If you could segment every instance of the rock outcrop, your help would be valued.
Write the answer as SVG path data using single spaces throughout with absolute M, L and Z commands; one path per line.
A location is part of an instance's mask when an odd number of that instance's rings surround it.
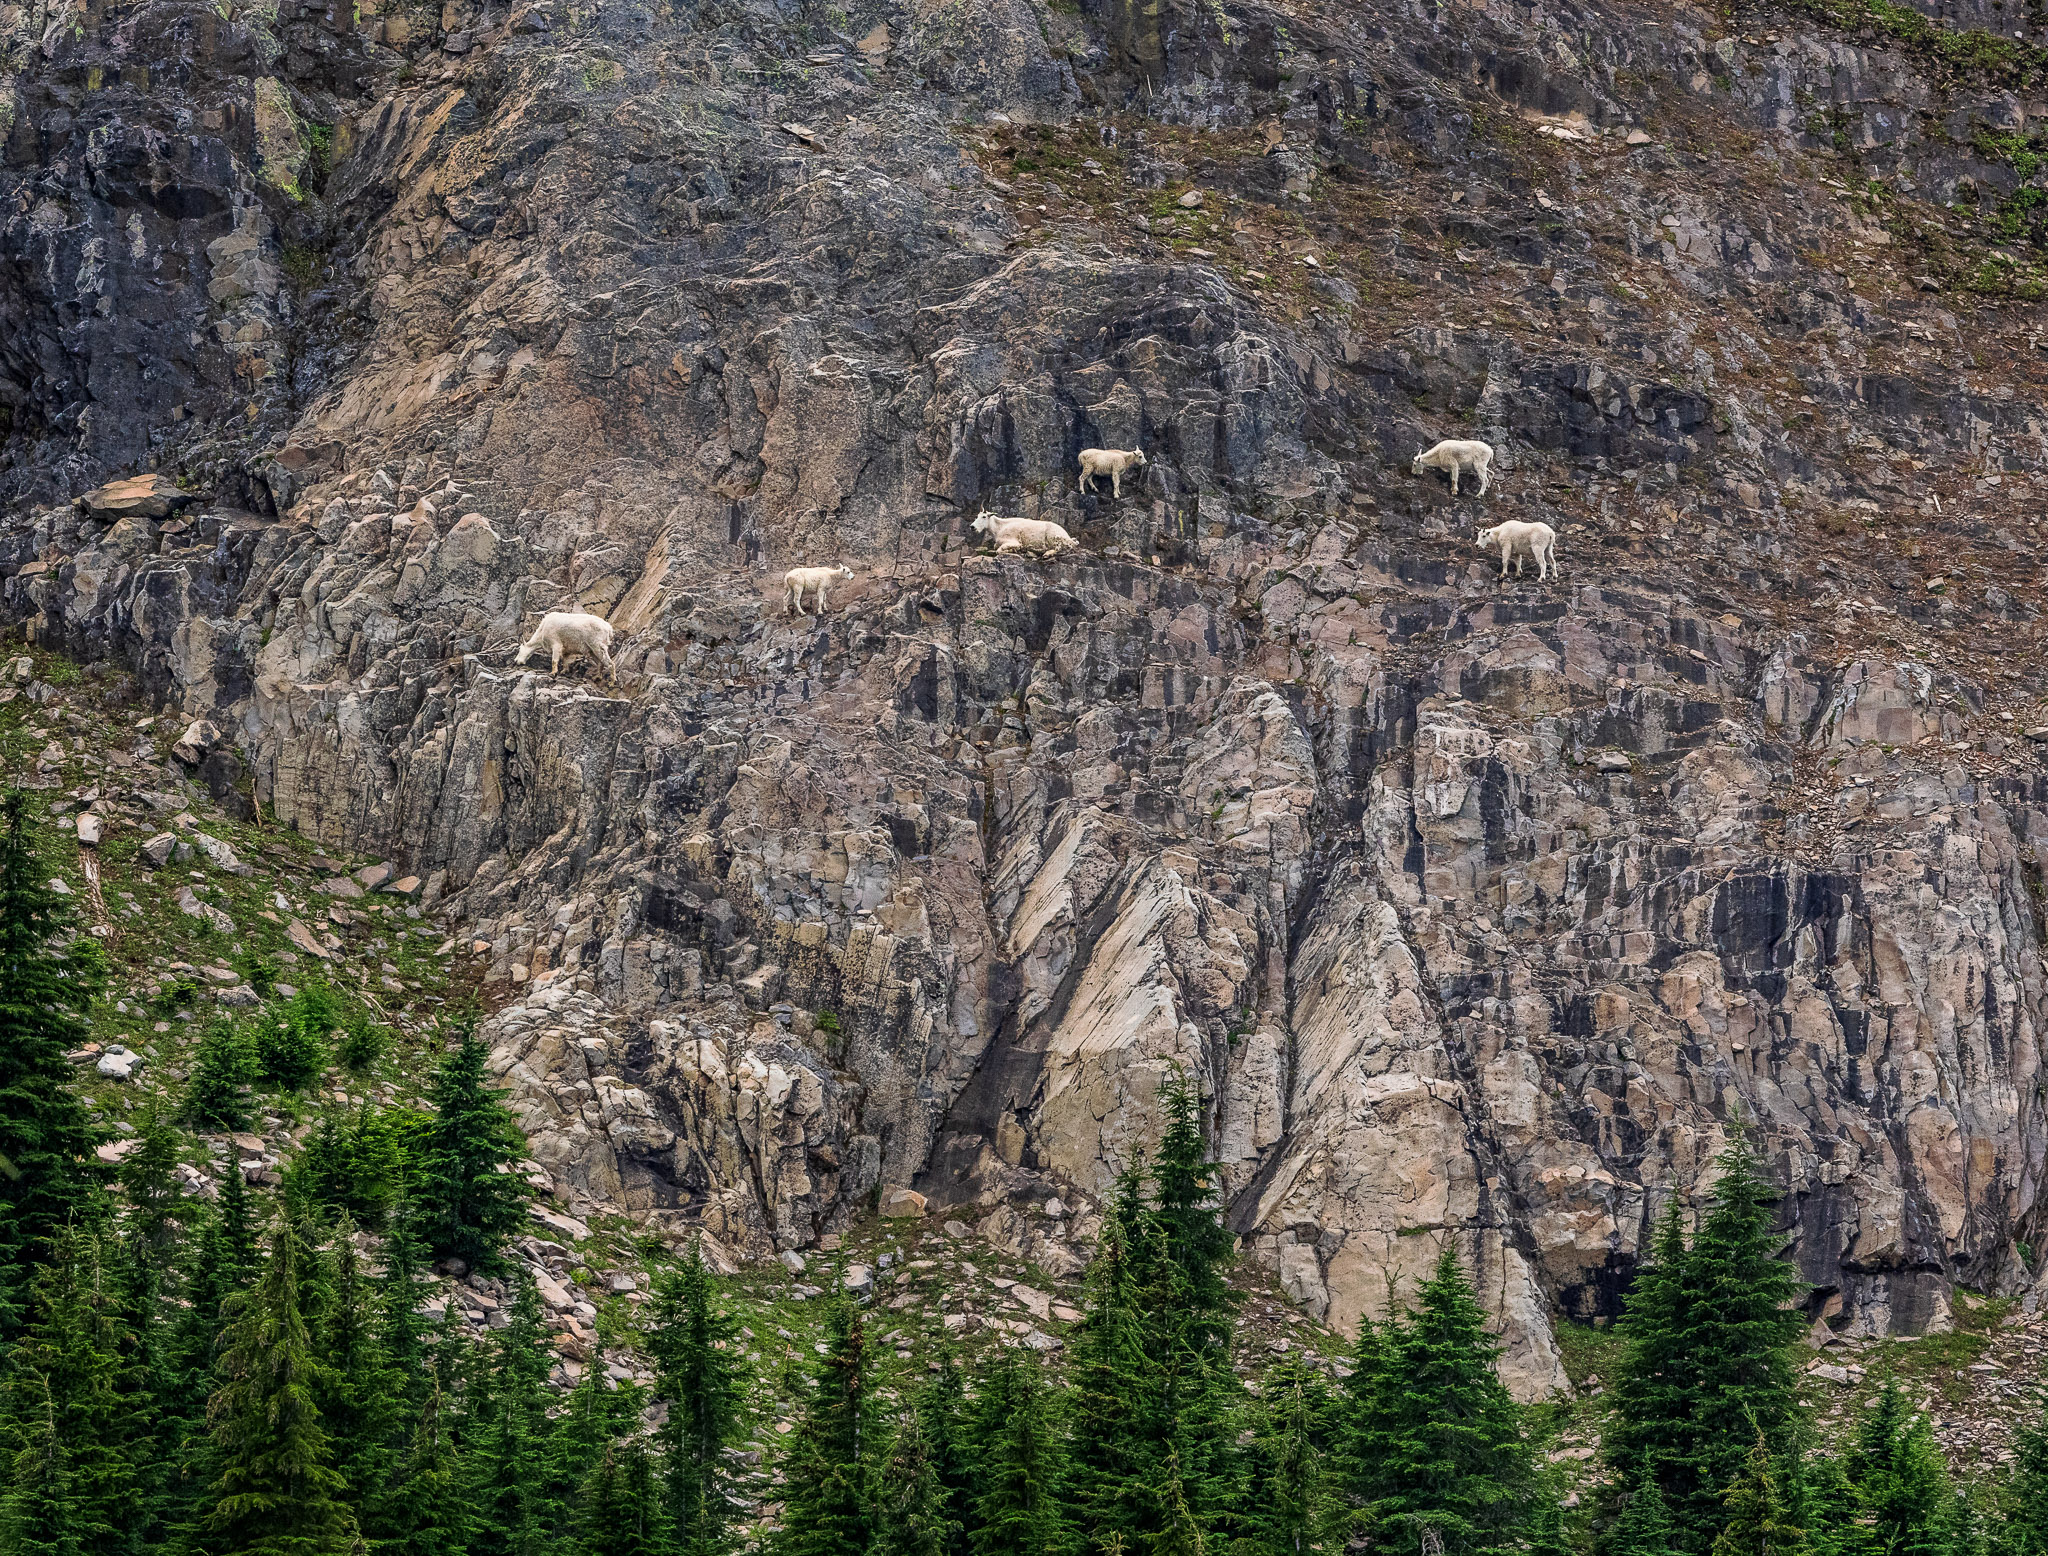
M 1660 1208 L 1698 1200 L 1738 1127 L 1766 1154 L 1816 1319 L 1851 1337 L 1941 1325 L 1955 1284 L 2024 1291 L 2041 1216 L 2044 772 L 2039 570 L 2017 535 L 2048 475 L 2029 296 L 2038 277 L 2009 151 L 2048 57 L 2024 39 L 2010 77 L 1973 79 L 1794 17 L 1580 6 L 1235 5 L 1170 28 L 1156 7 L 875 8 L 808 21 L 750 4 L 684 17 L 631 4 L 239 9 L 149 0 L 131 15 L 16 8 L 1 296 L 5 609 L 37 641 L 125 662 L 187 732 L 175 755 L 221 802 L 393 864 L 406 893 L 461 917 L 482 955 L 496 1063 L 559 1190 L 759 1254 L 805 1247 L 896 1189 L 1061 1273 L 1081 1239 L 1033 1206 L 1093 1199 L 1156 1138 L 1159 1088 L 1179 1068 L 1202 1086 L 1231 1226 L 1314 1316 L 1349 1326 L 1457 1246 L 1500 1316 L 1518 1392 L 1562 1384 L 1551 1319 L 1612 1317 Z M 611 621 L 619 685 L 512 664 L 523 635 L 551 608 Z M 1506 516 L 1556 527 L 1562 579 L 1501 584 L 1470 536 Z M 1413 453 L 1444 435 L 1485 436 L 1500 452 L 1484 503 L 1408 473 Z M 1050 562 L 979 554 L 979 511 L 1058 519 L 1083 547 Z M 823 620 L 781 613 L 785 567 L 849 564 Z M 1081 447 L 1145 448 L 1121 498 L 1075 490 Z

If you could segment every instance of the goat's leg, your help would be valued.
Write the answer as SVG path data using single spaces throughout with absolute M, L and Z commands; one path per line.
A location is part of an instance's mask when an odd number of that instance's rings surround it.
M 1454 460 L 1449 469 L 1450 488 L 1454 498 L 1458 495 L 1459 481 L 1459 465 Z
M 594 644 L 594 651 L 598 661 L 605 673 L 608 684 L 616 685 L 616 667 L 608 648 L 602 644 Z
M 1475 467 L 1479 480 L 1478 496 L 1483 499 L 1490 483 L 1490 461 L 1479 462 Z
M 551 646 L 552 650 L 551 661 L 551 675 L 559 675 L 564 651 L 564 645 L 558 637 Z

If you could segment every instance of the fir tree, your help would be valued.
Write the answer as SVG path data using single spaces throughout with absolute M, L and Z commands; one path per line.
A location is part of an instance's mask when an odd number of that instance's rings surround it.
M 949 1516 L 949 1491 L 925 1433 L 923 1414 L 915 1410 L 903 1418 L 883 1470 L 874 1550 L 875 1556 L 948 1556 L 961 1526 Z
M 669 1548 L 662 1529 L 660 1497 L 645 1444 L 635 1436 L 606 1444 L 581 1491 L 574 1524 L 575 1549 L 579 1556 L 663 1556 Z
M 1533 1456 L 1522 1435 L 1520 1413 L 1494 1371 L 1498 1349 L 1487 1332 L 1485 1316 L 1450 1250 L 1446 1248 L 1407 1321 L 1386 1326 L 1373 1338 L 1372 1377 L 1356 1390 L 1348 1468 L 1355 1478 L 1351 1487 L 1377 1545 L 1392 1552 L 1421 1549 L 1423 1528 L 1434 1528 L 1446 1554 L 1508 1551 L 1525 1536 L 1534 1482 Z
M 2048 1556 L 2048 1392 L 2036 1391 L 2033 1419 L 2022 1423 L 2014 1438 L 2015 1461 L 2000 1498 L 2000 1545 L 2012 1556 Z
M 1675 1208 L 1666 1213 L 1651 1260 L 1631 1291 L 1622 1327 L 1629 1346 L 1616 1386 L 1606 1451 L 1623 1484 L 1638 1485 L 1646 1473 L 1657 1479 L 1680 1549 L 1703 1552 L 1725 1521 L 1724 1495 L 1744 1466 L 1748 1444 L 1760 1429 L 1774 1457 L 1787 1459 L 1797 1435 L 1791 1350 L 1804 1325 L 1797 1308 L 1795 1271 L 1780 1255 L 1785 1239 L 1771 1228 L 1777 1194 L 1763 1178 L 1746 1145 L 1738 1142 L 1723 1153 L 1704 1222 L 1692 1248 L 1685 1247 Z
M 1668 1556 L 1674 1548 L 1674 1537 L 1668 1511 L 1654 1475 L 1645 1474 L 1628 1496 L 1601 1545 L 1604 1556 Z
M 256 1022 L 253 1044 L 255 1071 L 260 1084 L 287 1093 L 302 1090 L 314 1083 L 328 1060 L 324 1033 L 291 1009 L 269 1012 Z
M 319 1556 L 352 1551 L 359 1536 L 345 1503 L 346 1481 L 331 1465 L 329 1445 L 315 1402 L 328 1384 L 303 1315 L 302 1232 L 280 1215 L 268 1240 L 268 1257 L 257 1285 L 228 1301 L 232 1322 L 221 1364 L 222 1383 L 211 1404 L 217 1471 L 211 1509 L 205 1520 L 209 1549 L 221 1556 Z
M 712 1277 L 695 1245 L 684 1263 L 656 1279 L 647 1322 L 647 1346 L 654 1362 L 656 1396 L 669 1404 L 660 1437 L 664 1462 L 664 1509 L 672 1540 L 679 1556 L 719 1556 L 735 1546 L 734 1526 L 745 1514 L 745 1489 L 726 1452 L 739 1438 L 744 1415 L 746 1380 L 738 1342 L 739 1319 L 716 1303 Z
M 921 1450 L 930 1463 L 942 1497 L 940 1516 L 945 1528 L 945 1556 L 967 1556 L 967 1525 L 972 1515 L 973 1471 L 968 1451 L 966 1401 L 962 1376 L 950 1350 L 941 1350 L 933 1373 L 918 1395 L 915 1406 Z
M 1337 1527 L 1337 1514 L 1327 1460 L 1330 1402 L 1318 1371 L 1291 1357 L 1268 1374 L 1257 1418 L 1246 1534 L 1252 1548 L 1275 1556 L 1302 1556 L 1325 1548 Z
M 110 1544 L 117 1531 L 97 1519 L 103 1514 L 80 1502 L 68 1454 L 56 1426 L 53 1406 L 46 1393 L 42 1401 L 29 1400 L 24 1420 L 17 1427 L 22 1444 L 13 1457 L 5 1503 L 0 1505 L 0 1547 L 13 1556 L 85 1556 Z
M 1171 1430 L 1161 1421 L 1154 1334 L 1148 1313 L 1157 1292 L 1147 1290 L 1146 1275 L 1163 1269 L 1153 1225 L 1147 1220 L 1140 1170 L 1134 1167 L 1120 1176 L 1095 1259 L 1090 1264 L 1084 1315 L 1072 1339 L 1070 1468 L 1066 1500 L 1087 1549 L 1105 1548 L 1114 1537 L 1129 1541 L 1151 1528 L 1157 1501 L 1151 1495 Z
M 99 948 L 89 940 L 71 950 L 57 950 L 52 941 L 71 925 L 65 903 L 42 882 L 24 796 L 16 791 L 0 803 L 0 1161 L 8 1165 L 0 1175 L 0 1343 L 13 1336 L 23 1318 L 19 1308 L 23 1278 L 61 1228 L 96 1215 L 94 1194 L 105 1173 L 93 1154 L 100 1137 L 70 1084 L 71 1070 L 64 1054 L 86 1040 L 86 1012 L 98 984 Z
M 773 1541 L 772 1556 L 864 1556 L 874 1537 L 872 1361 L 860 1312 L 841 1295 L 828 1310 L 826 1352 L 819 1360 L 796 1428 L 790 1434 L 783 1469 L 783 1525 Z
M 378 1549 L 386 1556 L 463 1556 L 469 1547 L 473 1520 L 463 1468 L 444 1419 L 444 1399 L 437 1375 L 430 1374 L 418 1424 L 395 1480 L 380 1501 L 377 1515 Z
M 57 1234 L 48 1261 L 37 1270 L 28 1298 L 32 1317 L 11 1358 L 15 1419 L 30 1423 L 29 1445 L 60 1474 L 59 1500 L 71 1509 L 75 1538 L 84 1556 L 115 1556 L 129 1549 L 136 1510 L 135 1403 L 123 1386 L 124 1333 L 118 1295 L 109 1288 L 101 1235 L 94 1229 L 67 1228 Z M 45 1500 L 35 1518 L 49 1517 L 56 1504 Z
M 1769 1443 L 1760 1427 L 1738 1473 L 1732 1477 L 1725 1494 L 1726 1522 L 1712 1544 L 1712 1556 L 1805 1556 L 1805 1534 L 1791 1519 L 1788 1506 L 1780 1491 Z
M 166 1503 L 162 1514 L 167 1523 L 190 1530 L 208 1505 L 204 1498 L 216 1475 L 207 1406 L 218 1383 L 217 1360 L 226 1298 L 251 1286 L 258 1267 L 249 1197 L 238 1165 L 232 1153 L 220 1185 L 217 1208 L 200 1226 L 183 1284 L 183 1305 L 170 1324 L 164 1347 L 164 1367 L 159 1399 Z
M 969 1545 L 976 1556 L 1050 1556 L 1064 1547 L 1066 1524 L 1058 1491 L 1062 1480 L 1060 1446 L 1053 1424 L 1051 1402 L 1039 1367 L 1021 1363 L 1014 1348 L 999 1350 L 982 1376 L 976 1404 L 976 1491 Z
M 1871 1528 L 1860 1497 L 1841 1458 L 1826 1454 L 1802 1465 L 1795 1486 L 1799 1525 L 1807 1531 L 1807 1543 L 1813 1556 L 1878 1556 Z
M 325 1274 L 326 1300 L 316 1340 L 324 1362 L 323 1384 L 317 1399 L 330 1450 L 330 1462 L 346 1483 L 346 1499 L 360 1521 L 390 1477 L 394 1467 L 394 1440 L 400 1418 L 395 1378 L 380 1343 L 374 1289 L 364 1274 L 346 1221 L 338 1230 Z
M 426 1353 L 426 1324 L 420 1310 L 433 1290 L 422 1274 L 426 1254 L 414 1231 L 415 1220 L 410 1201 L 402 1197 L 394 1202 L 383 1252 L 384 1264 L 376 1303 L 382 1315 L 379 1342 L 392 1375 L 397 1407 L 402 1416 L 410 1416 L 423 1404 L 430 1386 Z
M 1912 1407 L 1894 1376 L 1887 1376 L 1878 1394 L 1858 1422 L 1845 1467 L 1860 1506 L 1870 1521 L 1873 1547 L 1885 1556 L 1944 1556 L 1955 1496 L 1927 1417 Z
M 169 1269 L 180 1240 L 179 1221 L 186 1199 L 176 1177 L 178 1135 L 154 1105 L 143 1112 L 136 1137 L 137 1146 L 117 1167 L 118 1182 L 128 1207 L 125 1239 L 137 1263 L 160 1277 Z
M 209 1024 L 202 1035 L 180 1109 L 180 1119 L 194 1129 L 223 1132 L 245 1129 L 251 1120 L 248 1089 L 258 1077 L 255 1050 L 247 1034 L 232 1020 L 223 1016 Z
M 545 1386 L 550 1361 L 543 1344 L 537 1294 L 530 1279 L 521 1279 L 508 1323 L 496 1333 L 487 1404 L 488 1414 L 473 1460 L 476 1525 L 470 1548 L 480 1556 L 533 1556 L 543 1549 L 556 1511 L 548 1494 L 553 1456 Z
M 525 1148 L 511 1114 L 485 1080 L 486 1047 L 471 1029 L 465 1032 L 437 1071 L 429 1094 L 436 1112 L 422 1149 L 416 1192 L 420 1215 L 420 1231 L 436 1258 L 459 1258 L 475 1269 L 496 1273 L 503 1268 L 502 1246 L 525 1221 L 529 1192 L 523 1178 L 506 1168 L 523 1157 Z

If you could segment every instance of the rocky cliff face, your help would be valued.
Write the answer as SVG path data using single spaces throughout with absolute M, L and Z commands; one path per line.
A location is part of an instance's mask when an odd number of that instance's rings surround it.
M 751 1252 L 803 1246 L 901 1184 L 1056 1270 L 1080 1257 L 1048 1194 L 1086 1205 L 1155 1138 L 1159 1086 L 1178 1067 L 1201 1082 L 1235 1229 L 1305 1307 L 1342 1324 L 1379 1310 L 1454 1241 L 1500 1311 L 1518 1391 L 1559 1385 L 1551 1316 L 1610 1317 L 1660 1208 L 1696 1200 L 1738 1120 L 1769 1156 L 1817 1321 L 1857 1334 L 1939 1326 L 1953 1283 L 2018 1288 L 2041 1215 L 2044 775 L 2034 516 L 2046 472 L 2033 177 L 2048 61 L 2031 14 L 1948 6 L 1989 47 L 1945 48 L 1941 29 L 1858 32 L 1854 0 L 1723 12 L 1619 1 L 803 6 L 567 3 L 317 6 L 39 0 L 0 7 L 7 103 L 0 292 L 7 610 L 34 637 L 130 662 L 164 704 L 221 732 L 190 757 L 220 796 L 337 847 L 392 855 L 471 926 L 498 1058 L 550 1174 L 576 1201 L 711 1230 Z M 619 629 L 619 683 L 513 665 L 518 640 L 551 608 L 605 612 Z M 968 522 L 982 510 L 1058 518 L 1084 546 L 1054 563 L 979 554 Z M 1502 581 L 1472 536 L 1506 517 L 1556 526 L 1563 576 Z M 1484 499 L 1408 468 L 1418 448 L 1456 434 L 1501 451 Z M 822 620 L 782 614 L 782 569 L 844 560 L 855 572 Z M 1152 459 L 1116 496 L 1074 490 L 1079 448 L 1143 446 Z M 154 469 L 153 495 L 75 496 Z

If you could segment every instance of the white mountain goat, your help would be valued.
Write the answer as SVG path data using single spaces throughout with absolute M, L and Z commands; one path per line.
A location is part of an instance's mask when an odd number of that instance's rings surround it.
M 1056 522 L 994 516 L 983 513 L 970 526 L 976 532 L 986 533 L 994 543 L 998 552 L 1027 550 L 1055 555 L 1062 547 L 1076 547 L 1079 543 Z
M 1501 577 L 1507 577 L 1509 558 L 1513 559 L 1516 577 L 1521 576 L 1523 555 L 1528 555 L 1536 561 L 1539 570 L 1538 579 L 1555 576 L 1557 570 L 1553 559 L 1556 535 L 1549 524 L 1533 521 L 1510 521 L 1479 531 L 1476 542 L 1481 551 L 1498 548 L 1501 558 Z
M 601 617 L 583 612 L 549 612 L 543 616 L 532 634 L 518 650 L 515 662 L 524 665 L 537 650 L 546 649 L 551 653 L 551 673 L 559 674 L 565 656 L 581 655 L 602 667 L 608 681 L 615 682 L 617 674 L 608 649 L 614 634 L 614 628 Z
M 803 598 L 807 591 L 815 591 L 817 614 L 823 616 L 827 607 L 827 589 L 836 579 L 853 577 L 851 569 L 842 565 L 829 567 L 804 567 L 792 568 L 785 573 L 785 609 L 801 616 L 806 614 L 803 608 Z
M 1479 482 L 1478 496 L 1483 497 L 1489 485 L 1490 467 L 1494 454 L 1492 447 L 1485 442 L 1473 440 L 1443 440 L 1416 456 L 1411 467 L 1412 473 L 1419 476 L 1431 468 L 1448 471 L 1453 496 L 1457 495 L 1460 475 L 1467 472 L 1476 474 Z
M 1122 474 L 1145 467 L 1149 462 L 1142 450 L 1128 450 L 1085 449 L 1080 451 L 1078 458 L 1080 473 L 1079 491 L 1094 492 L 1094 480 L 1106 475 L 1112 480 L 1113 498 L 1120 499 L 1120 482 Z

